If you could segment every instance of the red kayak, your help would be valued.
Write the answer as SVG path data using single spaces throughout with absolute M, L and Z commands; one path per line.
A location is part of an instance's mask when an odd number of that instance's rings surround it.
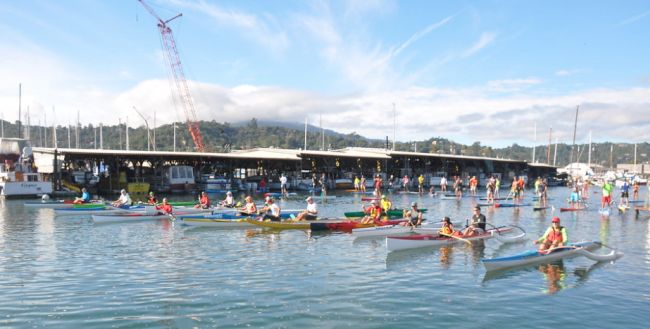
M 406 219 L 401 219 L 397 220 L 382 221 L 379 225 L 372 224 L 362 224 L 356 221 L 346 221 L 325 223 L 311 222 L 311 230 L 323 230 L 325 229 L 335 231 L 344 231 L 349 232 L 356 228 L 361 228 L 377 226 L 394 225 L 401 223 L 406 221 Z
M 361 200 L 364 201 L 377 201 L 380 199 L 376 197 L 362 197 Z

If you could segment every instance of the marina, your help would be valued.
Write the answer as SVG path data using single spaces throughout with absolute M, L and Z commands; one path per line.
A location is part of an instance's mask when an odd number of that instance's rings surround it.
M 0 256 L 0 286 L 4 293 L 0 300 L 1 326 L 20 327 L 33 322 L 50 327 L 83 323 L 84 328 L 129 325 L 177 327 L 196 326 L 292 326 L 299 322 L 309 326 L 417 326 L 442 307 L 458 316 L 437 316 L 437 324 L 458 325 L 463 317 L 484 309 L 482 326 L 503 325 L 502 313 L 506 309 L 512 318 L 508 327 L 543 326 L 545 322 L 521 308 L 544 309 L 554 303 L 556 319 L 594 327 L 624 315 L 626 327 L 638 329 L 644 315 L 633 310 L 647 303 L 648 287 L 634 283 L 649 280 L 647 271 L 639 271 L 639 259 L 646 259 L 650 253 L 649 219 L 629 212 L 603 217 L 595 210 L 562 214 L 563 224 L 569 229 L 570 241 L 589 241 L 597 239 L 624 252 L 625 256 L 613 262 L 598 263 L 582 257 L 523 267 L 504 273 L 487 273 L 481 259 L 512 255 L 533 247 L 532 240 L 541 235 L 552 217 L 559 215 L 560 203 L 550 203 L 559 210 L 540 212 L 527 208 L 483 208 L 488 222 L 498 226 L 517 225 L 527 232 L 526 241 L 503 244 L 496 240 L 392 252 L 386 250 L 385 235 L 367 236 L 360 240 L 354 233 L 311 230 L 308 223 L 291 230 L 260 228 L 240 220 L 198 219 L 172 220 L 168 218 L 94 225 L 90 216 L 59 217 L 54 209 L 25 207 L 22 200 L 3 200 L 1 204 L 0 241 L 4 251 Z M 473 197 L 451 202 L 427 195 L 387 194 L 396 206 L 405 206 L 414 201 L 427 209 L 427 219 L 435 221 L 449 215 L 459 227 L 477 201 Z M 322 217 L 336 217 L 361 207 L 360 196 L 341 191 L 334 200 L 324 203 L 316 197 Z M 626 301 L 610 305 L 611 312 L 601 312 L 595 315 L 589 311 L 604 299 Z M 304 200 L 278 199 L 282 208 L 299 209 L 304 206 Z M 560 187 L 549 190 L 555 200 L 562 200 L 568 189 Z M 493 313 L 485 300 L 496 301 L 503 305 L 501 312 Z M 390 310 L 417 307 L 406 317 Z M 411 296 L 397 299 L 386 294 L 387 289 Z M 544 299 L 539 296 L 556 293 L 558 298 Z M 621 289 L 606 288 L 615 283 Z M 548 277 L 551 270 L 559 276 Z

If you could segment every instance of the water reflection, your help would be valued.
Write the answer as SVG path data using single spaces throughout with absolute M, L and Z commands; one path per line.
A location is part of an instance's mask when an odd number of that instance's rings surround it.
M 442 267 L 448 270 L 451 264 L 451 259 L 453 247 L 451 246 L 442 246 L 439 251 L 440 253 L 439 257 Z
M 562 289 L 566 288 L 565 282 L 566 278 L 566 271 L 563 263 L 564 262 L 560 261 L 556 263 L 547 264 L 543 264 L 539 265 L 538 270 L 543 276 L 547 284 L 547 288 L 543 293 L 550 294 L 554 294 Z

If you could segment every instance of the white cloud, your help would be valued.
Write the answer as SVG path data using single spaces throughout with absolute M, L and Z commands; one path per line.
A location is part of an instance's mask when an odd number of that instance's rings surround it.
M 642 13 L 625 19 L 619 22 L 618 25 L 621 26 L 627 25 L 635 22 L 645 18 L 646 17 L 650 16 L 650 11 L 647 11 Z
M 519 91 L 530 86 L 536 85 L 542 83 L 540 79 L 532 77 L 530 78 L 520 79 L 516 79 L 494 80 L 488 82 L 488 87 L 491 91 L 500 92 Z
M 461 57 L 465 58 L 469 57 L 473 55 L 482 49 L 488 46 L 494 42 L 496 38 L 496 34 L 491 32 L 485 32 L 481 34 L 481 35 L 478 41 L 469 48 L 463 52 Z
M 246 37 L 250 38 L 267 49 L 277 52 L 283 52 L 289 47 L 290 41 L 285 31 L 284 32 L 273 15 L 255 15 L 237 10 L 223 8 L 217 5 L 205 2 L 206 1 L 192 2 L 170 0 L 174 6 L 183 6 L 205 14 L 213 19 L 215 23 L 237 29 L 243 33 Z

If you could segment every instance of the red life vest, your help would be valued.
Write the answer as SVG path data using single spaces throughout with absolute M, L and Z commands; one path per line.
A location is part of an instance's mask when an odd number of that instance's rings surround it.
M 564 229 L 561 225 L 558 230 L 556 230 L 552 229 L 550 233 L 548 234 L 547 239 L 548 241 L 553 242 L 563 242 L 562 231 Z

